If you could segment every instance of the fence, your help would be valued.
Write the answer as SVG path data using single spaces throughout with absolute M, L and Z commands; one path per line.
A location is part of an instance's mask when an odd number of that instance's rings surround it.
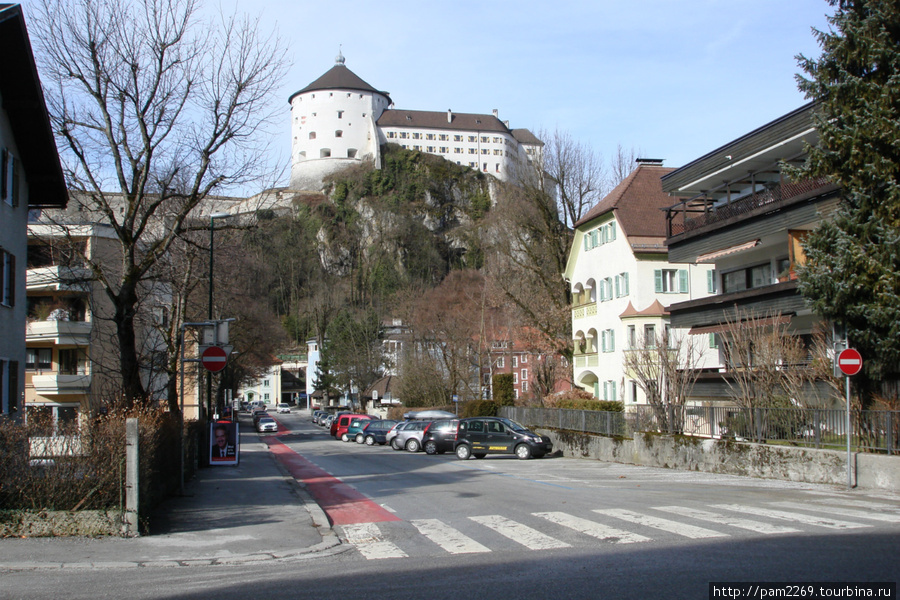
M 658 432 L 762 443 L 781 443 L 818 448 L 842 449 L 846 447 L 847 433 L 847 411 L 838 409 L 765 408 L 747 409 L 736 407 L 670 407 L 658 409 L 648 405 L 628 406 L 627 412 L 605 412 L 527 407 L 504 407 L 500 410 L 504 416 L 530 426 L 583 432 L 609 436 L 631 437 L 636 432 Z M 900 411 L 858 411 L 851 411 L 850 433 L 851 445 L 859 451 L 900 454 Z

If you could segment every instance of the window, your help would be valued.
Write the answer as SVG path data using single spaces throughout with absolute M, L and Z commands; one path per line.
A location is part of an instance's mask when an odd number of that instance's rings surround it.
M 431 133 L 427 133 L 425 139 L 428 140 L 434 140 L 435 138 L 435 134 Z
M 629 349 L 634 349 L 637 347 L 636 336 L 636 327 L 633 325 L 629 325 L 627 331 L 627 343 Z
M 421 139 L 422 137 L 421 133 L 415 132 L 412 135 L 412 139 Z
M 636 381 L 632 380 L 630 382 L 630 398 L 631 402 L 636 403 L 638 400 L 638 387 Z
M 599 282 L 599 289 L 600 301 L 603 302 L 613 299 L 613 282 L 612 278 L 607 277 Z
M 609 380 L 604 382 L 603 387 L 603 399 L 607 401 L 613 401 L 617 400 L 616 391 L 616 381 Z
M 521 372 L 521 379 L 523 383 L 523 387 L 526 383 L 528 379 L 528 370 L 526 369 L 522 369 Z
M 589 250 L 604 244 L 610 243 L 616 239 L 616 226 L 615 221 L 610 221 L 610 222 L 592 231 L 585 234 L 585 250 Z
M 60 374 L 75 375 L 85 375 L 88 373 L 87 366 L 87 358 L 83 350 L 77 348 L 59 349 L 59 367 L 58 369 Z
M 12 308 L 15 304 L 15 256 L 0 248 L 0 304 Z
M 270 395 L 269 393 L 265 393 L 264 395 L 263 393 L 264 400 L 268 401 L 270 399 Z
M 335 137 L 337 138 L 341 138 L 343 133 L 342 130 L 336 130 L 335 133 Z
M 263 380 L 262 385 L 263 383 L 263 387 L 269 387 L 270 385 L 270 380 L 266 379 L 267 380 Z
M 475 143 L 477 140 L 476 136 L 472 135 L 468 136 L 468 142 L 473 143 Z
M 400 132 L 399 135 L 400 139 L 408 139 L 408 133 L 406 132 Z
M 717 293 L 717 285 L 716 270 L 711 270 L 707 272 L 707 281 L 708 293 L 713 294 Z
M 722 274 L 722 293 L 728 293 L 735 292 L 769 285 L 773 283 L 773 273 L 771 263 L 766 263 L 751 267 L 728 272 Z
M 320 150 L 320 158 L 326 158 L 331 157 L 331 150 L 328 148 L 324 148 Z
M 394 132 L 387 132 L 387 138 L 390 139 L 394 139 L 396 135 L 396 133 Z
M 48 371 L 52 369 L 52 348 L 26 348 L 26 361 L 25 366 L 26 370 L 44 370 Z
M 529 392 L 528 391 L 528 381 L 525 381 L 523 380 L 521 385 L 521 389 L 523 393 Z
M 14 206 L 18 206 L 18 192 L 17 188 L 18 181 L 16 175 L 16 161 L 14 155 L 4 148 L 0 152 L 0 198 L 8 204 Z
M 517 368 L 518 364 L 518 357 L 514 355 L 514 356 L 511 357 L 512 367 L 513 368 Z
M 458 142 L 462 142 L 463 140 L 463 136 L 461 135 L 454 135 L 454 141 Z
M 527 364 L 528 360 L 528 359 L 527 355 L 523 355 L 522 357 L 521 355 L 520 363 L 523 364 Z
M 337 110 L 337 115 L 338 119 L 342 119 L 344 111 L 340 110 L 338 112 Z
M 688 270 L 664 269 L 659 269 L 654 271 L 656 293 L 686 293 L 689 291 L 688 286 Z
M 439 136 L 439 140 L 444 141 L 448 141 L 449 139 L 449 135 L 447 134 L 440 134 Z
M 718 347 L 718 343 L 717 338 L 715 333 L 710 333 L 709 336 L 709 348 L 712 349 L 717 349 Z
M 477 149 L 475 148 L 469 148 L 468 150 L 468 154 L 477 154 Z
M 602 352 L 615 352 L 615 341 L 614 330 L 610 329 L 601 331 L 601 348 Z
M 629 295 L 629 273 L 621 273 L 615 276 L 615 294 L 617 298 L 627 296 Z
M 497 368 L 504 368 L 505 364 L 505 360 L 503 357 L 499 357 L 501 358 L 498 358 L 496 364 Z
M 482 144 L 483 143 L 489 143 L 490 139 L 488 136 L 481 136 L 480 140 Z
M 519 381 L 518 377 L 518 373 L 514 372 L 512 373 L 513 377 L 513 383 L 514 385 L 518 385 Z
M 649 324 L 644 326 L 644 343 L 646 348 L 656 348 L 656 338 L 655 325 Z

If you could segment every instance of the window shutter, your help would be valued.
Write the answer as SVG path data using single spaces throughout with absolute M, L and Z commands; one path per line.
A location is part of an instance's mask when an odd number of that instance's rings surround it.
M 682 293 L 688 293 L 689 291 L 688 270 L 678 270 L 679 280 L 679 291 Z
M 716 334 L 714 333 L 710 333 L 709 336 L 709 348 L 716 348 L 718 347 L 716 341 Z
M 585 232 L 583 240 L 584 244 L 584 250 L 586 251 L 590 250 L 590 244 L 589 246 L 590 238 L 590 234 Z
M 614 241 L 616 238 L 616 226 L 615 221 L 613 221 L 609 223 L 609 228 L 610 234 L 609 232 L 610 241 Z
M 622 296 L 621 286 L 622 287 L 621 277 L 622 276 L 618 275 L 615 278 L 615 295 L 617 298 Z
M 598 241 L 598 232 L 599 231 L 595 230 L 591 232 L 591 248 L 599 246 Z
M 614 353 L 615 349 L 615 337 L 614 330 L 609 330 L 609 351 Z
M 707 276 L 708 292 L 712 294 L 716 293 L 716 274 L 715 270 L 711 270 L 707 272 Z
M 655 288 L 655 293 L 662 293 L 663 289 L 663 277 L 662 270 L 656 269 L 658 270 L 654 270 Z
M 623 284 L 624 282 L 623 296 L 628 296 L 630 292 L 629 285 L 629 275 L 626 271 L 626 273 L 623 273 Z
M 616 382 L 614 381 L 610 381 L 610 390 L 611 394 L 609 400 L 615 401 L 617 399 L 616 390 Z

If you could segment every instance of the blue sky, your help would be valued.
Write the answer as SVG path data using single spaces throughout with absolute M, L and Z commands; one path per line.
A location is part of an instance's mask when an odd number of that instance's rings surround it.
M 564 130 L 609 158 L 619 145 L 640 150 L 643 157 L 664 158 L 666 166 L 680 166 L 807 102 L 796 88 L 797 53 L 818 57 L 819 49 L 810 27 L 827 30 L 826 14 L 834 12 L 825 0 L 646 0 L 638 2 L 557 0 L 553 2 L 526 0 L 431 2 L 426 0 L 373 3 L 353 0 L 322 2 L 239 0 L 239 9 L 261 14 L 265 24 L 275 24 L 286 42 L 293 65 L 281 90 L 285 111 L 285 148 L 289 143 L 287 98 L 331 68 L 340 44 L 347 67 L 376 88 L 389 92 L 397 108 L 486 113 L 496 108 L 512 128 Z

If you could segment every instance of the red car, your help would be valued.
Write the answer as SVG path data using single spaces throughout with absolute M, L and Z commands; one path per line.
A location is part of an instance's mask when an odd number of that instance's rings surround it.
M 335 417 L 335 419 L 331 427 L 331 433 L 336 439 L 340 439 L 342 441 L 348 441 L 341 437 L 346 434 L 352 420 L 364 420 L 374 418 L 370 415 L 364 415 L 352 413 L 342 413 Z

